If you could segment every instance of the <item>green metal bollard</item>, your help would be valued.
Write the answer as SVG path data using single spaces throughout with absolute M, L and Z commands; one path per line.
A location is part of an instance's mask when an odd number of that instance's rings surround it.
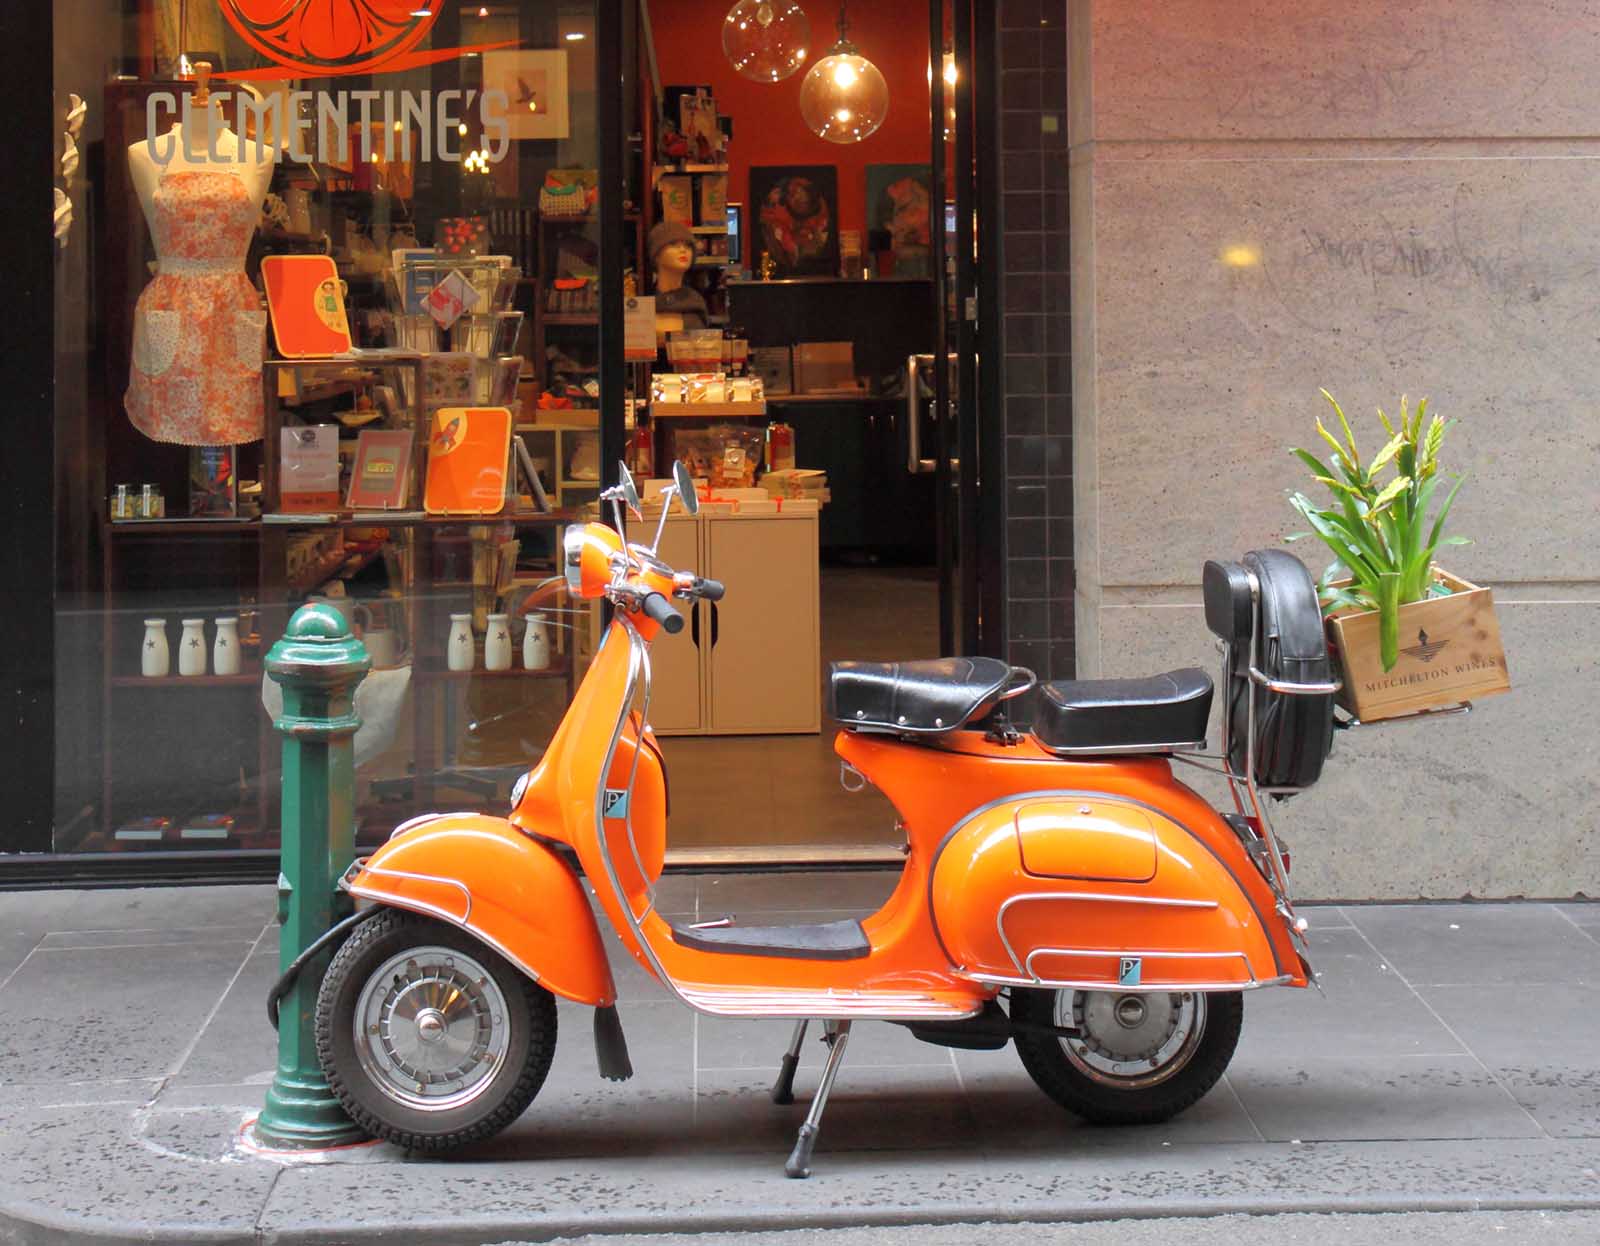
M 340 613 L 328 606 L 308 605 L 296 611 L 283 638 L 271 648 L 265 665 L 269 676 L 283 688 L 283 711 L 275 725 L 283 734 L 281 869 L 279 879 L 280 973 L 352 907 L 336 884 L 354 858 L 354 782 L 353 737 L 360 723 L 354 708 L 355 691 L 372 665 L 364 645 L 350 634 Z M 306 967 L 279 1004 L 278 1065 L 255 1131 L 260 1145 L 281 1149 L 325 1148 L 361 1140 L 366 1135 L 351 1122 L 327 1084 L 315 1050 L 314 1014 L 317 991 L 329 957 L 320 955 Z

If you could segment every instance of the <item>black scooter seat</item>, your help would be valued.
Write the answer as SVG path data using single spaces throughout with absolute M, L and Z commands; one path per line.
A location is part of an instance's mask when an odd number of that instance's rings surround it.
M 845 661 L 831 663 L 827 713 L 848 730 L 933 735 L 955 730 L 992 710 L 1010 679 L 1013 668 L 996 658 L 951 657 L 938 659 L 888 663 Z
M 1044 748 L 1060 754 L 1167 752 L 1197 748 L 1204 739 L 1214 691 L 1211 679 L 1200 669 L 1188 668 L 1142 679 L 1059 681 L 1043 685 L 1033 735 Z
M 870 954 L 871 948 L 860 922 L 852 919 L 825 923 L 782 926 L 712 926 L 699 928 L 672 925 L 674 940 L 681 945 L 703 951 L 814 960 L 847 960 L 863 958 Z

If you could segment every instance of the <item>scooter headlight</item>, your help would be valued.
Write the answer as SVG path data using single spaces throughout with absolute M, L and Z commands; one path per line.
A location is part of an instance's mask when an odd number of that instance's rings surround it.
M 566 530 L 564 537 L 564 571 L 569 590 L 574 597 L 582 595 L 582 556 L 585 538 L 583 525 L 571 525 Z
M 563 568 L 569 589 L 576 598 L 591 599 L 600 597 L 612 579 L 615 570 L 613 560 L 622 553 L 622 540 L 614 530 L 604 524 L 591 523 L 568 527 L 563 538 Z

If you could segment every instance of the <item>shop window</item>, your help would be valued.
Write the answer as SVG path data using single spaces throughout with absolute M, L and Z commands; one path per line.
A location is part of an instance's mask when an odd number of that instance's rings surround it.
M 375 843 L 409 815 L 437 807 L 503 809 L 511 783 L 547 743 L 581 672 L 592 624 L 552 585 L 562 524 L 596 499 L 599 473 L 598 306 L 574 307 L 557 343 L 538 325 L 557 276 L 592 301 L 600 258 L 599 149 L 594 5 L 527 0 L 447 6 L 324 0 L 265 6 L 244 0 L 56 0 L 54 81 L 78 160 L 58 183 L 73 218 L 58 245 L 56 376 L 58 561 L 56 850 L 63 852 L 212 851 L 278 847 L 281 739 L 272 726 L 279 698 L 263 662 L 297 606 L 319 600 L 364 638 L 374 664 L 357 701 L 364 725 L 356 738 L 358 841 Z M 444 447 L 490 464 L 492 502 L 440 469 Z M 551 229 L 540 198 L 566 185 L 584 202 Z

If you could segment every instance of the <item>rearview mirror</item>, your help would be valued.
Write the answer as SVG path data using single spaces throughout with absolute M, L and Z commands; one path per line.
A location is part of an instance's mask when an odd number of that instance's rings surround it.
M 640 500 L 636 485 L 631 473 L 625 464 L 619 463 L 620 484 L 624 492 L 624 500 L 631 511 L 637 513 L 640 507 Z
M 674 463 L 673 474 L 679 497 L 681 498 L 685 511 L 692 516 L 698 514 L 698 498 L 692 478 L 686 465 L 680 460 Z

